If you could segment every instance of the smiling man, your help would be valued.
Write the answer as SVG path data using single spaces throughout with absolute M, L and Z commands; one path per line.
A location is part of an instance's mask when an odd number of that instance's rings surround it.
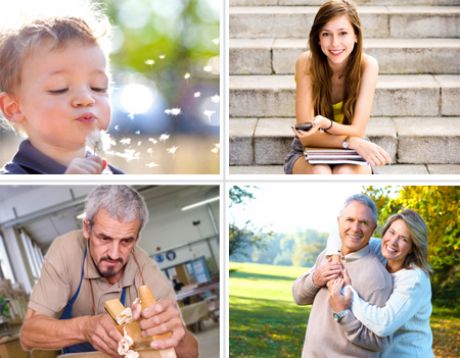
M 344 266 L 347 270 L 358 294 L 371 304 L 383 306 L 392 292 L 392 281 L 390 275 L 375 255 L 370 252 L 368 244 L 377 222 L 377 210 L 375 205 L 369 197 L 357 193 L 346 200 L 338 216 L 338 227 L 341 244 L 341 263 L 335 262 L 323 252 L 318 257 L 314 267 L 306 274 L 298 278 L 293 285 L 293 297 L 297 304 L 302 305 L 312 304 L 303 350 L 302 357 L 378 357 L 380 352 L 389 344 L 391 337 L 378 337 L 364 326 L 355 318 L 350 310 L 333 312 L 328 302 L 328 291 L 326 286 L 328 281 L 337 278 L 341 273 Z
M 153 348 L 158 349 L 175 348 L 178 357 L 198 357 L 198 345 L 195 338 L 185 328 L 175 298 L 175 293 L 170 283 L 145 251 L 136 246 L 140 233 L 148 218 L 148 210 L 142 197 L 128 186 L 97 186 L 87 197 L 82 231 L 75 231 L 57 238 L 50 247 L 46 256 L 40 277 L 33 289 L 30 300 L 26 318 L 21 329 L 21 343 L 25 349 L 63 349 L 64 353 L 100 351 L 116 357 L 118 343 L 122 336 L 116 329 L 112 320 L 103 307 L 105 301 L 117 298 L 126 306 L 131 305 L 137 296 L 137 289 L 144 284 L 148 285 L 158 301 L 142 311 L 140 326 L 145 336 L 159 335 L 168 332 L 172 333 L 170 338 L 152 343 Z

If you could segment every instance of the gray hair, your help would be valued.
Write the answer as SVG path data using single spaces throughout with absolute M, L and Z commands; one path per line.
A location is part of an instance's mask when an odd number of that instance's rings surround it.
M 346 199 L 338 215 L 342 215 L 343 210 L 349 205 L 353 202 L 356 201 L 361 203 L 365 205 L 371 210 L 373 219 L 375 224 L 377 224 L 377 216 L 378 218 L 377 208 L 375 204 L 372 199 L 368 196 L 363 194 L 354 194 Z
M 148 221 L 148 210 L 145 201 L 137 191 L 128 186 L 116 185 L 104 185 L 102 186 L 98 186 L 88 194 L 85 206 L 85 219 L 92 223 L 94 217 L 100 209 L 104 209 L 108 212 L 110 216 L 122 222 L 138 220 L 139 218 L 141 222 L 139 233 Z

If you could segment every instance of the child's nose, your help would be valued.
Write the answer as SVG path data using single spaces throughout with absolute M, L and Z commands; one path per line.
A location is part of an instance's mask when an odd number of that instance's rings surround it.
M 94 98 L 89 91 L 82 91 L 78 93 L 77 93 L 72 100 L 72 106 L 76 107 L 83 106 L 89 106 L 94 104 L 95 103 L 95 99 Z

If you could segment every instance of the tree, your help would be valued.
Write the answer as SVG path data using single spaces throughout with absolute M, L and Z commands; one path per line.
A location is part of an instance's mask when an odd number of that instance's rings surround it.
M 262 248 L 264 245 L 264 241 L 271 233 L 265 233 L 262 229 L 257 230 L 253 228 L 250 220 L 247 220 L 243 227 L 240 227 L 232 222 L 229 226 L 229 255 L 231 259 L 239 260 L 239 261 L 249 257 L 250 253 L 255 248 Z M 243 204 L 246 200 L 250 200 L 255 198 L 253 194 L 249 191 L 251 187 L 247 186 L 242 187 L 236 185 L 231 187 L 229 191 L 230 207 Z
M 404 208 L 412 209 L 419 213 L 426 222 L 429 232 L 428 240 L 429 244 L 429 259 L 434 271 L 431 280 L 433 287 L 433 298 L 455 298 L 460 289 L 460 229 L 459 218 L 460 186 L 402 186 L 395 196 L 391 196 L 391 186 L 379 189 L 370 186 L 365 189 L 365 193 L 374 199 L 379 211 L 379 224 L 382 225 L 390 215 L 396 213 Z

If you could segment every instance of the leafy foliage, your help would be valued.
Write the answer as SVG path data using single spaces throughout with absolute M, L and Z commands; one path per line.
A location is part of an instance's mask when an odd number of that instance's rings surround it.
M 460 211 L 459 207 L 460 199 L 460 186 L 402 186 L 396 196 L 391 196 L 392 187 L 377 188 L 370 186 L 364 190 L 375 202 L 379 211 L 379 224 L 382 225 L 388 217 L 404 208 L 408 208 L 416 211 L 422 216 L 426 223 L 429 231 L 429 257 L 434 273 L 431 278 L 434 298 L 439 299 L 456 300 L 460 289 Z

